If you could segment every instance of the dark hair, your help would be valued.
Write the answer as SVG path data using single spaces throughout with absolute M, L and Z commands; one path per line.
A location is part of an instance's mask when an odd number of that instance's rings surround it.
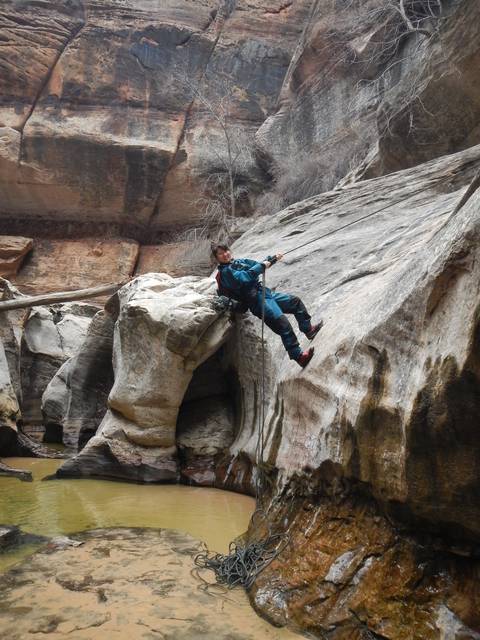
M 224 251 L 225 251 L 229 250 L 229 246 L 225 244 L 221 244 L 213 243 L 211 245 L 211 250 L 212 254 L 216 259 L 217 255 L 217 251 L 220 249 Z

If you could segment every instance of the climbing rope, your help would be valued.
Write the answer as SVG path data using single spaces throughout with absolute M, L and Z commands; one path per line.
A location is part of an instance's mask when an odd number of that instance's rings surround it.
M 262 471 L 265 441 L 264 439 L 265 413 L 265 365 L 265 306 L 266 295 L 265 291 L 266 287 L 266 267 L 262 274 L 262 295 L 261 302 L 262 306 L 261 323 L 261 354 L 262 366 L 261 389 L 261 396 L 259 422 L 259 430 L 256 451 L 257 475 L 255 481 L 257 503 L 259 501 L 260 485 L 260 475 Z
M 395 203 L 390 203 L 384 207 L 359 218 L 335 229 L 329 231 L 315 238 L 297 246 L 283 253 L 284 256 L 292 252 L 309 245 L 331 235 L 369 218 L 393 206 Z
M 194 561 L 197 568 L 196 575 L 203 583 L 201 588 L 207 592 L 214 586 L 224 586 L 230 588 L 241 586 L 247 589 L 251 587 L 258 576 L 283 550 L 289 542 L 289 534 L 283 534 L 273 533 L 269 524 L 268 535 L 259 540 L 255 540 L 245 545 L 234 541 L 230 543 L 228 555 L 206 551 L 196 555 Z M 265 344 L 264 337 L 265 319 L 266 277 L 264 268 L 262 276 L 262 301 L 261 352 L 262 366 L 261 389 L 261 397 L 259 417 L 259 426 L 256 450 L 256 465 L 255 488 L 257 505 L 261 503 L 262 478 L 266 475 L 263 462 L 265 443 L 264 433 L 265 423 L 265 389 L 266 385 L 265 364 Z M 198 569 L 209 569 L 215 573 L 216 583 L 209 583 L 199 574 Z M 261 508 L 257 508 L 252 517 L 252 523 L 258 515 L 266 516 Z
M 214 571 L 217 584 L 232 588 L 240 585 L 246 589 L 251 587 L 258 576 L 288 544 L 289 538 L 284 534 L 270 535 L 262 540 L 244 545 L 234 542 L 230 542 L 229 551 L 226 555 L 208 552 L 197 554 L 195 561 L 196 566 L 201 569 L 209 569 Z M 205 585 L 212 585 L 201 578 Z
M 346 224 L 337 228 L 331 230 L 315 238 L 297 246 L 283 253 L 284 256 L 290 253 L 338 232 L 369 218 L 395 205 L 397 203 L 391 203 L 379 209 Z M 439 230 L 455 215 L 456 215 L 465 204 L 480 186 L 480 171 L 478 171 L 472 180 L 466 191 L 450 215 L 441 226 Z

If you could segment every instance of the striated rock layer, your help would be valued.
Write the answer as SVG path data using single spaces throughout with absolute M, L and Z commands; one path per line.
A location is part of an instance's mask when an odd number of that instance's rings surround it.
M 478 90 L 480 51 L 476 28 L 480 15 L 480 8 L 476 0 L 432 2 L 405 2 L 408 23 L 402 16 L 398 3 L 381 0 L 367 0 L 363 2 L 330 3 L 312 1 L 310 14 L 282 86 L 278 108 L 259 129 L 256 135 L 257 145 L 273 164 L 275 173 L 294 174 L 297 164 L 303 163 L 306 182 L 314 178 L 318 192 L 331 188 L 349 173 L 351 179 L 377 176 L 416 165 L 444 154 L 465 149 L 480 142 L 480 94 Z
M 226 139 L 215 116 L 221 94 L 210 96 L 215 108 L 206 110 L 195 90 L 205 94 L 210 83 L 202 80 L 207 70 L 212 78 L 229 78 L 229 118 L 244 143 L 272 111 L 308 9 L 308 0 L 286 4 L 281 0 L 267 3 L 223 0 L 170 0 L 160 3 L 112 0 L 99 2 L 76 0 L 64 8 L 49 0 L 38 10 L 35 2 L 5 2 L 2 17 L 7 50 L 1 84 L 0 125 L 0 217 L 11 233 L 28 224 L 42 235 L 54 232 L 58 223 L 97 226 L 107 223 L 113 228 L 151 240 L 151 231 L 197 223 L 204 213 L 192 205 L 203 192 L 203 187 L 193 176 L 200 164 L 208 171 L 218 168 L 219 156 L 225 156 Z M 258 172 L 249 151 L 243 154 L 244 174 L 253 178 Z

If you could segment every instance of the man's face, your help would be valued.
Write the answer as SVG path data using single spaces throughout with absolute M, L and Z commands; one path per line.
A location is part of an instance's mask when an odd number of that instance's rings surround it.
M 229 249 L 225 250 L 220 248 L 216 250 L 216 258 L 218 262 L 222 264 L 226 264 L 230 262 L 232 258 L 232 255 Z

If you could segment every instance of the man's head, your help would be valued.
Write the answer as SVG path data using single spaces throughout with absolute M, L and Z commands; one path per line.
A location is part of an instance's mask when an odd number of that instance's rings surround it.
M 232 255 L 230 250 L 228 246 L 224 244 L 212 244 L 211 250 L 214 257 L 217 262 L 221 264 L 228 264 L 232 259 Z

